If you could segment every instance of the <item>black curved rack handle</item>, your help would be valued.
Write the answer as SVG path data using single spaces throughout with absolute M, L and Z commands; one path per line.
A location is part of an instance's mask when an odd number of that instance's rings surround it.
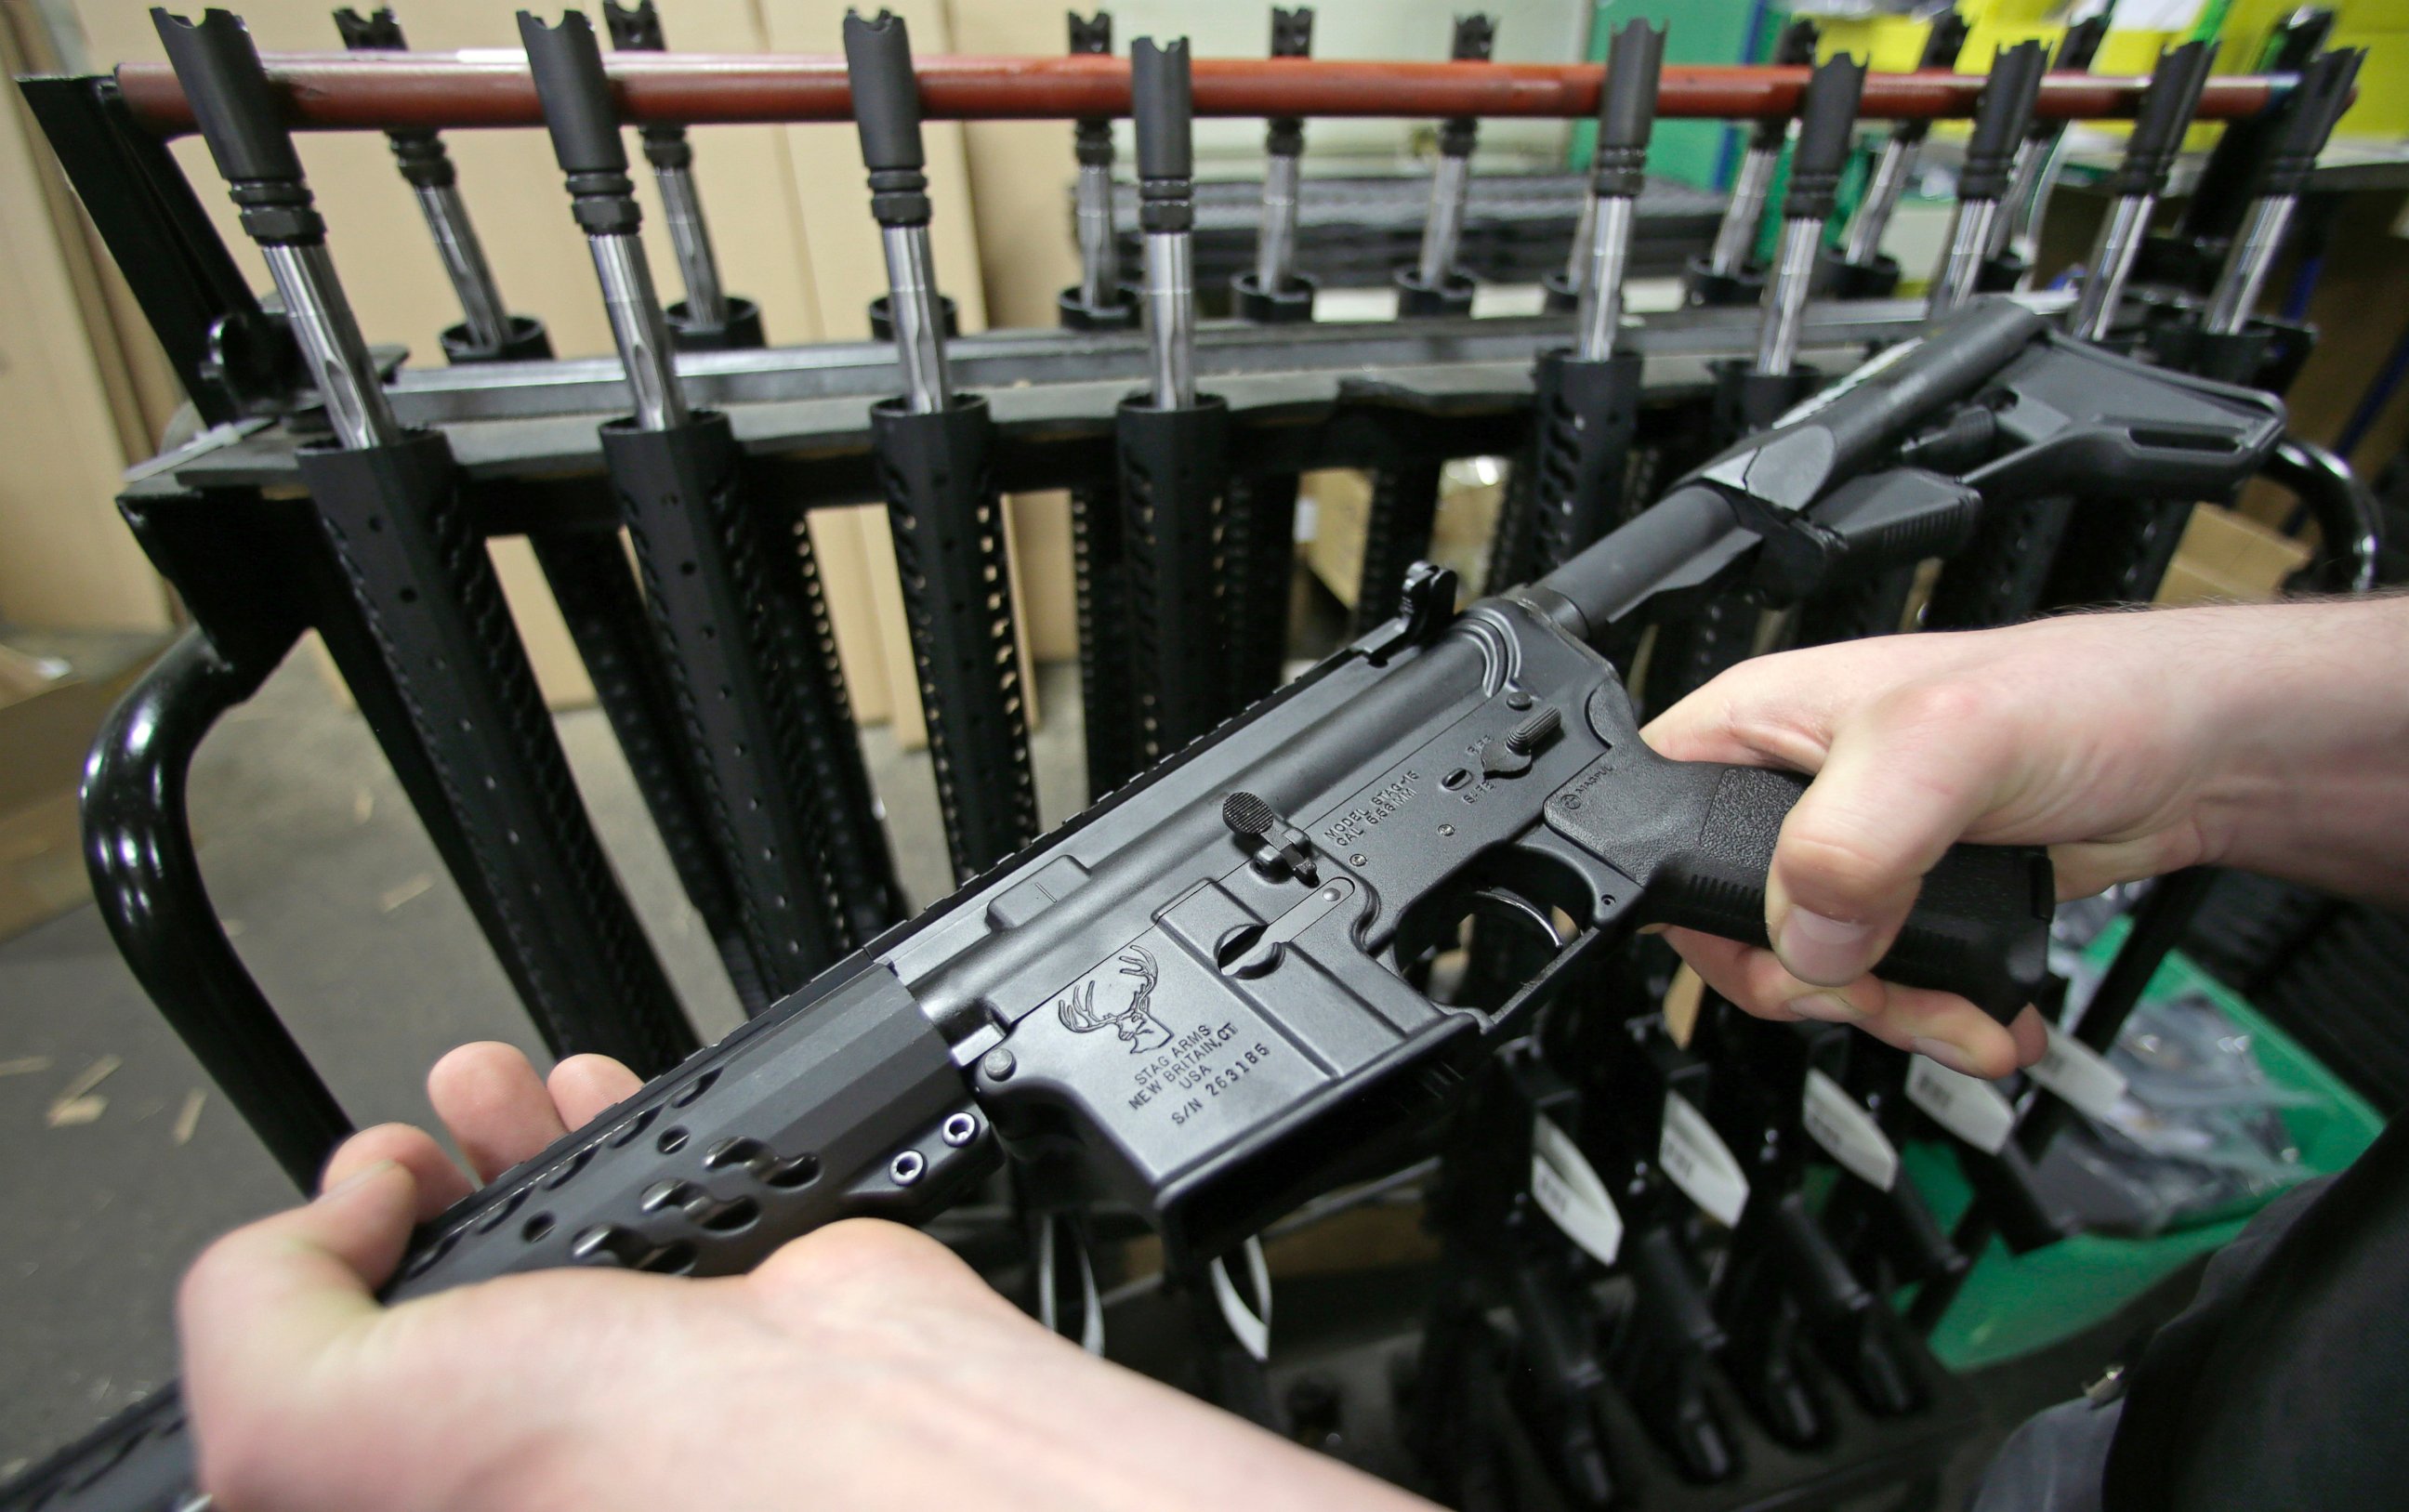
M 98 907 L 122 955 L 152 1001 L 298 1188 L 311 1189 L 324 1160 L 353 1127 L 234 951 L 211 902 L 199 868 L 186 809 L 186 786 L 194 754 L 220 716 L 253 695 L 281 658 L 283 644 L 231 657 L 196 626 L 186 631 L 134 684 L 108 713 L 87 758 L 80 796 L 85 864 Z

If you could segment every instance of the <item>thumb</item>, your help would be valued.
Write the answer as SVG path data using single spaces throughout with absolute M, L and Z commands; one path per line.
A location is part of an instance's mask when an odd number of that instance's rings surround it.
M 416 1200 L 415 1182 L 402 1165 L 386 1159 L 361 1171 L 310 1203 L 238 1229 L 208 1247 L 188 1272 L 179 1293 L 179 1326 L 186 1366 L 184 1390 L 200 1442 L 204 1483 L 236 1504 L 254 1474 L 272 1472 L 274 1433 L 290 1428 L 307 1405 L 310 1367 L 382 1315 L 371 1289 L 397 1264 L 409 1238 Z
M 1873 703 L 1837 731 L 1818 774 L 1785 820 L 1776 847 L 1767 889 L 1767 932 L 1782 966 L 1807 983 L 1839 987 L 1864 974 L 1887 951 L 1916 899 L 1922 877 L 1994 802 L 2000 742 L 1981 737 L 1977 711 L 1982 695 L 1958 685 L 1905 688 Z

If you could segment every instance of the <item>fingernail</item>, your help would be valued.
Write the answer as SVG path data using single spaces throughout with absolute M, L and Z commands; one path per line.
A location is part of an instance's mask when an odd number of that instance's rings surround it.
M 1969 1076 L 1988 1079 L 1988 1074 L 1981 1069 L 1963 1048 L 1953 1042 L 1936 1038 L 1917 1037 L 1911 1041 L 1910 1048 L 1912 1053 L 1922 1055 L 1948 1069 Z
M 1868 925 L 1835 920 L 1794 904 L 1782 919 L 1776 951 L 1785 968 L 1807 981 L 1836 986 L 1853 980 L 1866 970 L 1865 948 L 1873 932 Z
M 1865 1015 L 1861 1009 L 1840 994 L 1830 992 L 1802 994 L 1783 1004 L 1787 1011 L 1800 1018 L 1837 1024 L 1854 1024 L 1861 1021 Z
M 365 1184 L 386 1170 L 397 1167 L 398 1163 L 389 1159 L 373 1163 L 322 1192 L 318 1200 L 324 1202 L 338 1198 Z

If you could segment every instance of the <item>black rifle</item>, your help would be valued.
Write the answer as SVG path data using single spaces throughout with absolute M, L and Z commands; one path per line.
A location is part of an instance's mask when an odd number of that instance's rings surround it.
M 1609 47 L 1585 219 L 1588 233 L 1576 247 L 1576 346 L 1542 353 L 1536 367 L 1531 476 L 1512 489 L 1498 523 L 1489 580 L 1495 585 L 1515 583 L 1553 569 L 1629 516 L 1627 480 L 1640 399 L 1643 363 L 1637 353 L 1617 350 L 1625 271 L 1653 116 L 1666 32 L 1634 21 L 1617 31 Z
M 1221 594 L 1233 709 L 1242 709 L 1277 686 L 1287 658 L 1289 610 L 1296 566 L 1295 521 L 1301 479 L 1293 472 L 1245 474 L 1233 479 L 1224 514 L 1222 550 L 1226 565 Z M 1301 152 L 1304 149 L 1304 122 L 1296 117 L 1268 119 L 1262 212 L 1255 267 L 1233 278 L 1233 305 L 1240 319 L 1272 325 L 1311 321 L 1317 282 L 1295 270 Z M 1309 57 L 1314 12 L 1302 7 L 1272 9 L 1271 57 Z
M 329 646 L 375 728 L 412 728 L 434 763 L 397 744 L 395 761 L 489 938 L 512 943 L 501 958 L 550 1048 L 623 1055 L 651 1072 L 668 1069 L 695 1040 L 591 829 L 487 554 L 480 548 L 448 442 L 439 431 L 406 429 L 397 421 L 337 278 L 318 211 L 250 36 L 233 14 L 212 9 L 197 25 L 155 9 L 159 36 L 201 115 L 206 141 L 277 284 L 336 439 L 301 448 L 296 456 L 335 565 L 370 610 L 371 639 L 330 638 Z M 466 684 L 447 674 L 454 662 L 490 667 L 491 682 Z M 205 1065 L 221 1058 L 222 1044 L 195 1044 Z M 240 1086 L 250 1068 L 211 1068 Z M 303 1180 L 324 1149 L 298 1159 Z M 290 1171 L 297 1152 L 278 1151 Z
M 1396 269 L 1392 279 L 1399 290 L 1398 316 L 1407 318 L 1469 313 L 1476 281 L 1457 266 L 1466 211 L 1471 156 L 1479 139 L 1479 119 L 1467 116 L 1449 119 L 1440 124 L 1429 207 L 1416 264 Z M 1475 13 L 1455 18 L 1450 57 L 1455 62 L 1490 62 L 1493 51 L 1494 20 L 1486 14 Z
M 1973 286 L 1980 292 L 2003 293 L 2020 288 L 2030 270 L 2032 238 L 2056 169 L 2057 150 L 2068 122 L 2032 118 L 2013 151 L 2009 179 L 1992 231 L 1988 253 Z M 2110 18 L 2105 9 L 2068 26 L 2051 59 L 2048 72 L 2087 72 L 2103 40 Z
M 1630 1301 L 1611 1324 L 1607 1362 L 1613 1378 L 1650 1433 L 1688 1478 L 1704 1484 L 1727 1479 L 1739 1466 L 1733 1436 L 1706 1383 L 1728 1340 L 1713 1310 L 1703 1273 L 1682 1237 L 1694 1206 L 1664 1170 L 1662 1131 L 1667 1095 L 1697 1098 L 1704 1070 L 1673 1044 L 1659 1015 L 1617 1022 L 1598 1015 L 1581 1025 L 1554 1062 L 1579 1073 L 1582 1094 L 1577 1141 L 1595 1170 L 1611 1182 L 1626 1225 L 1620 1259 L 1633 1284 Z
M 1641 742 L 1619 678 L 1589 642 L 1666 602 L 1849 547 L 1854 510 L 1920 474 L 1882 469 L 1901 442 L 1972 401 L 2005 417 L 2053 406 L 2066 421 L 2049 439 L 1976 468 L 1994 487 L 2121 458 L 2137 481 L 2185 488 L 2229 486 L 2258 463 L 2281 428 L 2278 410 L 2242 392 L 2165 376 L 2069 344 L 2012 302 L 1984 301 L 1836 388 L 1816 410 L 1728 451 L 1630 524 L 1538 583 L 1455 613 L 1452 574 L 1418 570 L 1402 614 L 909 924 L 889 932 L 422 1230 L 383 1295 L 397 1301 L 515 1272 L 581 1264 L 702 1275 L 740 1273 L 794 1236 L 849 1215 L 925 1221 L 992 1170 L 1002 1151 L 1068 1161 L 1085 1191 L 1125 1206 L 1160 1231 L 1174 1258 L 1217 1257 L 1306 1197 L 1418 1155 L 1465 1078 L 1583 963 L 1646 923 L 1673 923 L 1764 943 L 1765 879 L 1778 826 L 1806 785 L 1791 773 L 1665 761 Z M 2041 989 L 2052 888 L 2043 851 L 1961 844 L 1942 858 L 1881 971 L 1896 981 L 1960 991 L 2004 1022 Z M 32 1472 L 0 1505 L 166 1505 L 189 1478 L 191 1448 L 171 1396 L 154 1399 Z M 1435 1003 L 1406 977 L 1477 906 L 1568 916 L 1575 931 L 1494 1011 Z M 2196 428 L 2175 446 L 2111 416 L 2151 413 L 2150 396 L 2175 385 L 2223 396 L 2224 433 Z
M 1829 1371 L 1848 1385 L 1869 1413 L 1894 1416 L 1912 1410 L 1926 1399 L 1897 1315 L 1859 1280 L 1810 1209 L 1801 1185 L 1810 1159 L 1809 1044 L 1791 1027 L 1753 1017 L 1708 993 L 1691 1046 L 1715 1066 L 1709 1113 L 1734 1149 L 1743 1151 L 1751 1190 L 1720 1278 L 1717 1308 L 1738 1344 L 1772 1317 L 1793 1317 Z
M 1138 769 L 1131 647 L 1120 630 L 1128 616 L 1127 569 L 1120 514 L 1114 491 L 1088 483 L 1069 491 L 1088 799 L 1092 803 L 1127 781 Z M 1081 258 L 1081 280 L 1057 296 L 1060 324 L 1074 331 L 1133 329 L 1140 322 L 1136 293 L 1121 281 L 1112 213 L 1114 146 L 1109 118 L 1081 118 L 1075 122 L 1075 227 Z M 1069 50 L 1074 55 L 1109 55 L 1113 26 L 1109 13 L 1100 10 L 1089 20 L 1068 14 Z
M 1886 298 L 1896 292 L 1901 274 L 1897 259 L 1881 252 L 1881 243 L 1911 175 L 1931 122 L 1915 119 L 1896 123 L 1876 155 L 1861 199 L 1841 247 L 1824 252 L 1819 282 L 1841 298 Z M 1916 67 L 1920 71 L 1954 71 L 1969 29 L 1954 7 L 1933 18 Z
M 1400 319 L 1470 314 L 1477 281 L 1457 266 L 1467 202 L 1471 155 L 1478 139 L 1479 119 L 1462 116 L 1441 122 L 1429 206 L 1416 264 L 1394 270 Z M 1365 517 L 1353 625 L 1359 634 L 1395 613 L 1398 593 L 1409 566 L 1428 551 L 1442 480 L 1442 465 L 1429 460 L 1376 470 Z M 1455 18 L 1450 57 L 1456 62 L 1489 62 L 1493 49 L 1494 22 L 1486 14 L 1475 13 Z
M 640 128 L 645 157 L 653 168 L 686 298 L 667 308 L 668 324 L 680 350 L 698 352 L 757 349 L 766 344 L 759 308 L 750 299 L 724 292 L 693 174 L 693 151 L 683 125 L 650 124 Z M 603 0 L 605 22 L 615 50 L 665 52 L 667 44 L 654 0 L 623 7 L 615 0 Z
M 575 11 L 553 27 L 522 11 L 520 29 L 577 223 L 586 234 L 635 410 L 601 427 L 602 451 L 646 589 L 644 601 L 675 687 L 719 855 L 726 862 L 754 978 L 780 998 L 902 913 L 885 836 L 879 829 L 840 670 L 829 664 L 828 617 L 807 541 L 747 501 L 742 454 L 726 414 L 688 408 L 672 362 L 669 326 L 652 284 L 615 109 L 591 22 Z
M 1685 270 L 1685 302 L 1692 305 L 1738 306 L 1754 302 L 1763 290 L 1764 271 L 1754 258 L 1761 223 L 1782 148 L 1788 138 L 1790 121 L 1785 118 L 1760 120 L 1753 125 L 1730 186 L 1726 206 L 1709 253 L 1692 258 Z M 1779 36 L 1770 62 L 1777 66 L 1809 66 L 1814 64 L 1820 31 L 1812 21 L 1802 18 L 1791 21 Z
M 1492 1420 L 1489 1414 L 1465 1411 L 1461 1392 L 1478 1375 L 1476 1357 L 1505 1349 L 1504 1397 L 1546 1472 L 1571 1505 L 1605 1506 L 1616 1494 L 1604 1424 L 1604 1394 L 1612 1389 L 1597 1345 L 1602 1326 L 1587 1287 L 1590 1263 L 1550 1221 L 1535 1197 L 1531 1175 L 1541 1120 L 1566 1140 L 1580 1099 L 1527 1041 L 1505 1048 L 1479 1079 L 1456 1122 L 1429 1205 L 1429 1219 L 1447 1244 L 1417 1369 L 1408 1437 L 1452 1505 L 1464 1505 L 1464 1492 L 1498 1449 L 1467 1431 Z M 1488 1315 L 1501 1305 L 1513 1316 L 1512 1340 L 1497 1339 Z
M 1228 485 L 1229 405 L 1220 396 L 1198 392 L 1194 382 L 1195 311 L 1192 281 L 1192 104 L 1189 45 L 1185 37 L 1162 46 L 1142 36 L 1132 46 L 1131 67 L 1145 261 L 1142 302 L 1152 371 L 1148 391 L 1123 400 L 1116 413 L 1127 620 L 1132 670 L 1131 707 L 1086 709 L 1089 729 L 1106 718 L 1131 721 L 1139 767 L 1160 761 L 1211 728 L 1224 715 L 1228 693 L 1215 547 Z
M 529 530 L 527 539 L 678 876 L 721 958 L 747 1015 L 766 1005 L 770 996 L 756 972 L 726 869 L 706 838 L 712 828 L 691 752 L 685 743 L 671 671 L 646 628 L 643 599 L 613 521 L 602 528 L 551 526 Z M 537 318 L 507 311 L 459 189 L 455 168 L 437 130 L 404 128 L 387 134 L 397 166 L 416 198 L 465 318 L 439 335 L 445 359 L 455 365 L 542 360 L 553 356 L 545 328 Z M 366 17 L 345 7 L 333 17 L 348 50 L 368 51 L 404 50 L 407 43 L 391 8 L 382 7 Z
M 1804 95 L 1774 262 L 1767 278 L 1757 357 L 1750 364 L 1729 359 L 1710 365 L 1715 385 L 1713 435 L 1718 445 L 1765 428 L 1823 383 L 1825 375 L 1796 363 L 1803 315 L 1853 133 L 1864 78 L 1864 66 L 1843 53 L 1816 65 Z M 1651 707 L 1666 707 L 1753 652 L 1759 632 L 1760 604 L 1745 595 L 1728 595 L 1704 601 L 1679 623 L 1660 624 L 1644 691 Z
M 411 184 L 463 312 L 463 322 L 440 333 L 446 360 L 455 364 L 543 359 L 553 355 L 544 327 L 537 318 L 507 312 L 457 185 L 457 172 L 437 130 L 417 128 L 388 131 L 388 141 L 402 177 Z M 348 7 L 334 11 L 334 19 L 347 50 L 357 51 L 402 51 L 408 47 L 392 8 L 381 7 L 365 17 Z
M 2043 70 L 2046 50 L 2033 41 L 1997 51 L 1963 156 L 1946 251 L 1927 301 L 1933 319 L 1957 309 L 1978 291 L 2017 144 L 2023 137 Z M 1810 645 L 1899 631 L 1914 589 L 1917 565 L 1909 563 L 1846 587 L 1817 595 L 1801 606 L 1796 627 L 1796 641 Z M 1896 264 L 1885 258 L 1891 279 L 1896 281 Z
M 952 390 L 946 364 L 945 324 L 934 282 L 920 108 L 905 22 L 883 9 L 873 21 L 849 12 L 844 30 L 855 113 L 891 287 L 887 309 L 905 392 L 871 407 L 871 427 L 912 639 L 943 826 L 957 882 L 984 871 L 1035 838 L 1038 815 L 1005 540 L 1005 507 L 990 468 L 994 424 L 987 398 Z
M 1996 50 L 1965 151 L 1942 262 L 1933 276 L 1927 306 L 1935 319 L 1955 309 L 1984 289 L 1984 278 L 2014 184 L 2019 154 L 2041 151 L 2031 129 L 2032 112 L 2046 68 L 2046 51 L 2038 41 Z

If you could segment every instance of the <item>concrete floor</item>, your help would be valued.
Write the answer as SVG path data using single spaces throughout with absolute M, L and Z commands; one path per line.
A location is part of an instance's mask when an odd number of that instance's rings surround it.
M 0 943 L 0 1209 L 11 1217 L 0 1241 L 0 1478 L 144 1394 L 173 1373 L 170 1291 L 180 1268 L 216 1232 L 293 1202 L 296 1192 L 164 1024 L 123 963 L 97 913 L 88 905 Z M 477 1037 L 537 1045 L 512 994 L 360 718 L 339 704 L 308 656 L 296 656 L 214 732 L 195 762 L 191 805 L 209 889 L 245 962 L 356 1122 L 428 1121 L 422 1074 L 444 1049 Z M 739 1020 L 716 956 L 684 899 L 602 715 L 590 710 L 563 715 L 559 727 L 590 812 L 656 947 L 705 1038 L 716 1038 Z M 926 756 L 902 754 L 882 727 L 864 739 L 907 890 L 919 903 L 951 889 Z M 1042 814 L 1049 826 L 1075 812 L 1084 790 L 1075 671 L 1056 666 L 1041 671 L 1040 706 L 1049 717 L 1033 741 Z M 90 1121 L 55 1120 L 54 1104 L 99 1068 L 114 1064 L 93 1087 Z

